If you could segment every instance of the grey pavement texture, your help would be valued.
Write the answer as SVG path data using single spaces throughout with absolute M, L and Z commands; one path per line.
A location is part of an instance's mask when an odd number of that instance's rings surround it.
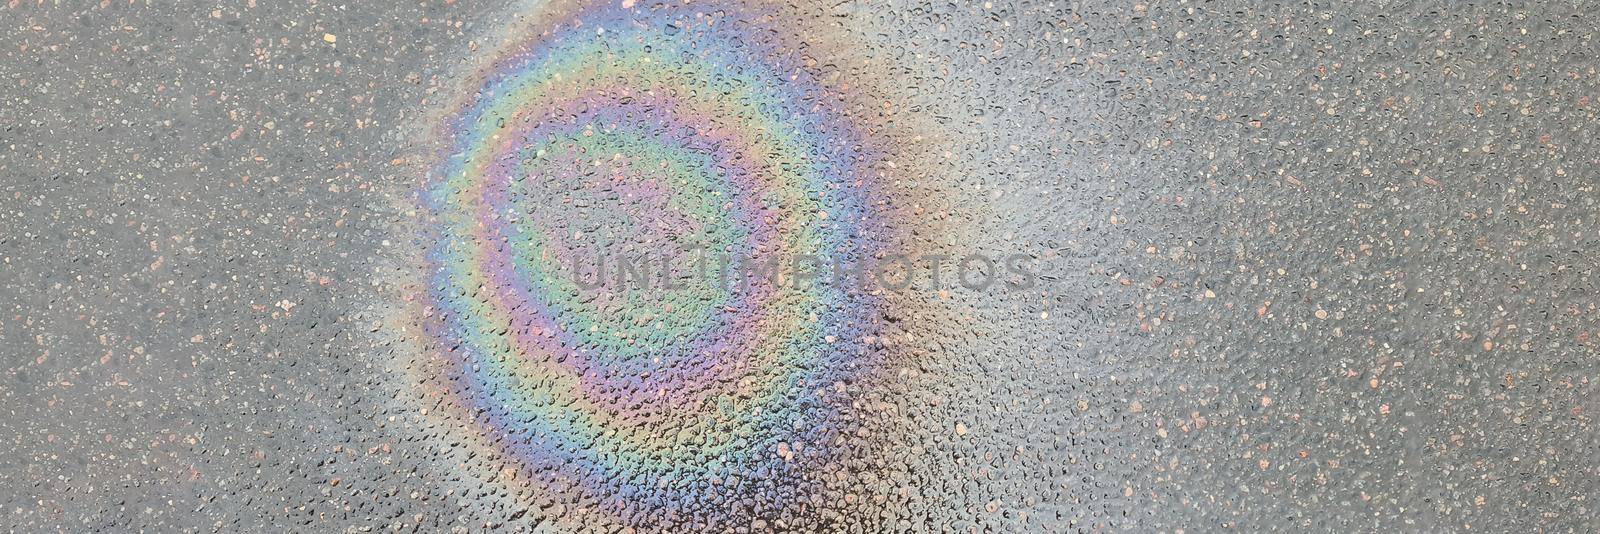
M 542 350 L 471 351 L 522 337 L 454 318 L 478 308 L 447 308 L 499 282 L 451 270 L 458 213 L 426 201 L 460 142 L 442 125 L 462 105 L 501 97 L 480 90 L 503 41 L 541 42 L 542 3 L 246 1 L 210 3 L 14 1 L 0 8 L 0 452 L 0 528 L 15 532 L 548 531 L 728 531 L 1595 532 L 1599 527 L 1600 317 L 1595 249 L 1600 243 L 1600 78 L 1595 5 L 1579 2 L 844 2 L 777 4 L 770 19 L 726 1 L 692 14 L 698 4 L 622 2 L 623 21 L 567 37 L 608 43 L 610 55 L 555 52 L 602 63 L 641 54 L 625 42 L 712 42 L 725 32 L 774 25 L 777 44 L 728 65 L 794 61 L 795 95 L 839 95 L 839 110 L 818 99 L 770 120 L 839 116 L 883 155 L 870 166 L 885 183 L 829 190 L 885 202 L 864 208 L 910 236 L 872 246 L 951 254 L 1028 255 L 1040 269 L 1036 286 L 1010 291 L 917 291 L 859 305 L 872 313 L 779 332 L 851 332 L 795 350 L 808 364 L 751 351 L 753 372 L 697 406 L 711 426 L 674 426 L 678 411 L 609 423 L 513 411 L 508 397 L 550 410 L 579 410 L 571 399 L 542 404 L 558 382 L 471 382 L 482 367 L 544 358 Z M 655 151 L 602 127 L 551 135 L 556 160 L 527 159 L 544 174 L 590 165 L 621 176 L 698 161 Z M 583 317 L 618 329 L 685 315 L 683 297 L 661 311 L 633 299 Z M 606 231 L 660 232 L 619 207 L 594 216 Z M 622 333 L 580 345 L 646 353 L 659 338 Z M 845 149 L 818 141 L 811 157 L 830 162 Z M 765 112 L 711 120 L 736 130 Z M 645 445 L 610 443 L 636 426 Z M 624 202 L 611 190 L 575 206 Z M 664 460 L 616 460 L 641 449 Z M 762 373 L 784 364 L 800 381 Z M 686 91 L 682 101 L 733 102 Z M 776 334 L 742 329 L 758 344 Z M 672 151 L 711 151 L 686 140 Z M 657 378 L 689 373 L 663 364 Z

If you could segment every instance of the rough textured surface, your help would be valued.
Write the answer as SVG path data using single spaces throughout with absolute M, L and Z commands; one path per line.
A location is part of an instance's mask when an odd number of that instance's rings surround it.
M 585 10 L 566 4 L 249 2 L 210 7 L 121 3 L 0 6 L 0 446 L 0 525 L 16 531 L 278 531 L 641 528 L 1014 531 L 1593 531 L 1600 519 L 1590 496 L 1600 491 L 1594 246 L 1600 241 L 1593 6 L 1418 3 L 1377 6 L 1253 2 L 661 3 L 630 1 Z M 617 291 L 531 311 L 559 299 L 535 260 L 568 245 L 532 239 L 576 231 L 644 248 L 685 241 L 759 243 L 768 254 L 838 251 L 1034 257 L 1040 282 L 1031 288 L 724 294 L 699 284 L 675 292 Z M 530 95 L 494 90 L 499 80 L 564 72 L 570 92 Z M 454 176 L 508 196 L 452 196 Z M 519 68 L 512 57 L 542 45 L 556 50 Z M 504 169 L 469 154 L 476 148 L 516 160 Z M 500 112 L 472 113 L 483 102 L 508 102 Z

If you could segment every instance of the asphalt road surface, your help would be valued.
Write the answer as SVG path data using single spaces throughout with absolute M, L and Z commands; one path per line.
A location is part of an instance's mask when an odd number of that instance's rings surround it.
M 20 2 L 0 8 L 0 529 L 19 532 L 664 531 L 1220 532 L 1593 532 L 1600 528 L 1600 320 L 1595 249 L 1600 243 L 1600 77 L 1594 5 L 1433 2 L 746 2 L 742 0 L 571 2 Z

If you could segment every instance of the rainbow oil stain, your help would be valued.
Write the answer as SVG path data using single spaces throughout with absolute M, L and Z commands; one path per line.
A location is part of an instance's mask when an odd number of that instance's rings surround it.
M 801 521 L 829 483 L 827 475 L 855 453 L 851 387 L 865 387 L 885 356 L 883 317 L 900 312 L 896 299 L 845 284 L 722 283 L 673 269 L 671 286 L 584 285 L 578 266 L 609 255 L 662 256 L 693 249 L 783 265 L 802 255 L 843 263 L 904 248 L 910 216 L 890 184 L 894 139 L 865 112 L 874 104 L 849 84 L 823 78 L 815 28 L 798 28 L 784 6 L 763 4 L 626 2 L 585 5 L 557 3 L 532 6 L 438 120 L 439 146 L 418 195 L 422 273 L 411 322 L 422 326 L 414 379 L 443 410 L 438 416 L 482 462 L 474 476 L 517 489 L 535 519 L 579 518 L 584 524 L 726 526 L 761 518 Z

